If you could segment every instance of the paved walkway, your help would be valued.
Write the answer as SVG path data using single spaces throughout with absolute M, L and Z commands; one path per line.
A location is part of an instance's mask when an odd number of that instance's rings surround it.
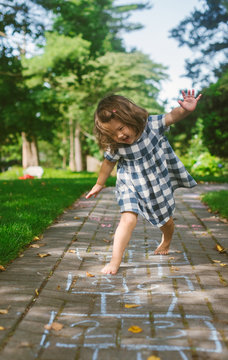
M 82 198 L 50 227 L 46 230 L 42 239 L 33 243 L 36 247 L 30 247 L 4 271 L 0 274 L 0 360 L 27 360 L 31 359 L 54 360 L 153 360 L 228 359 L 228 267 L 227 254 L 218 252 L 215 248 L 216 243 L 227 248 L 228 225 L 209 213 L 199 199 L 199 193 L 213 189 L 228 188 L 226 185 L 200 185 L 192 190 L 176 190 L 176 200 L 177 206 L 175 214 L 176 229 L 169 256 L 154 255 L 153 251 L 160 241 L 160 231 L 140 218 L 118 274 L 114 276 L 101 275 L 100 269 L 110 259 L 112 235 L 118 221 L 119 214 L 112 188 L 107 188 L 95 199 L 86 200 Z M 51 255 L 40 258 L 37 253 Z

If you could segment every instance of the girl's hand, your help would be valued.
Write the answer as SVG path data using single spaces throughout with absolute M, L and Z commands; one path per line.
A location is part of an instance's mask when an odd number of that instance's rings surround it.
M 183 101 L 179 100 L 178 102 L 183 109 L 190 112 L 195 110 L 196 106 L 197 106 L 197 102 L 198 102 L 202 95 L 203 94 L 199 94 L 199 95 L 196 99 L 195 97 L 195 93 L 194 88 L 191 92 L 189 89 L 187 94 L 184 93 L 186 92 L 182 91 L 183 99 Z
M 103 188 L 103 186 L 98 184 L 95 184 L 91 190 L 86 196 L 86 200 L 87 199 L 93 196 L 96 197 L 98 194 Z

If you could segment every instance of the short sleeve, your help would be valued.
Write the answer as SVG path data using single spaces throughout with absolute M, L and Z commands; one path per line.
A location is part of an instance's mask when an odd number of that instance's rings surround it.
M 165 114 L 160 114 L 162 115 L 150 115 L 148 119 L 148 122 L 151 126 L 152 130 L 153 130 L 159 133 L 159 135 L 161 135 L 165 133 L 167 131 L 169 131 L 169 127 L 166 126 L 165 119 Z
M 112 152 L 108 150 L 104 152 L 104 156 L 108 161 L 115 162 L 119 160 L 120 158 L 120 153 L 119 155 L 118 151 L 116 151 Z

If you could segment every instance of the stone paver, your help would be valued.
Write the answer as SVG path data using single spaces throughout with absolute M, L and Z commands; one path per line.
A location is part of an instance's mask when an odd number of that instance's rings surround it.
M 0 273 L 0 309 L 8 309 L 8 314 L 0 314 L 0 360 L 91 360 L 115 359 L 132 360 L 146 360 L 153 355 L 162 360 L 219 359 L 224 360 L 228 358 L 228 309 L 227 304 L 228 286 L 228 268 L 227 254 L 218 252 L 215 248 L 216 243 L 227 248 L 228 225 L 209 213 L 206 208 L 200 201 L 199 195 L 203 192 L 215 189 L 228 188 L 228 185 L 200 185 L 192 190 L 179 189 L 176 193 L 175 232 L 169 256 L 154 255 L 153 251 L 160 241 L 160 231 L 141 218 L 139 220 L 117 276 L 102 275 L 99 270 L 111 257 L 113 232 L 119 219 L 119 211 L 113 192 L 113 188 L 107 188 L 95 199 L 90 200 L 80 199 L 51 226 L 46 230 L 42 239 L 33 243 L 45 245 L 39 248 L 29 248 L 4 271 Z M 133 326 L 141 327 L 141 332 L 133 333 L 128 330 Z M 39 258 L 36 253 L 49 253 L 49 257 Z M 55 322 L 64 326 L 59 330 L 53 329 Z M 134 304 L 138 307 L 125 306 Z

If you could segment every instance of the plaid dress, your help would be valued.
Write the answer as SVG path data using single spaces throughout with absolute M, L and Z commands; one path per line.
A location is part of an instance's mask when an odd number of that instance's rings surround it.
M 130 211 L 142 215 L 153 225 L 160 227 L 166 223 L 172 215 L 175 209 L 175 203 L 173 194 L 174 190 L 180 187 L 185 187 L 190 188 L 195 186 L 196 182 L 187 171 L 182 163 L 176 155 L 164 134 L 167 129 L 165 125 L 165 115 L 153 115 L 148 118 L 147 123 L 143 132 L 139 139 L 131 145 L 123 144 L 113 153 L 106 151 L 104 155 L 106 159 L 112 162 L 118 161 L 116 189 L 116 195 L 118 203 L 122 212 Z

